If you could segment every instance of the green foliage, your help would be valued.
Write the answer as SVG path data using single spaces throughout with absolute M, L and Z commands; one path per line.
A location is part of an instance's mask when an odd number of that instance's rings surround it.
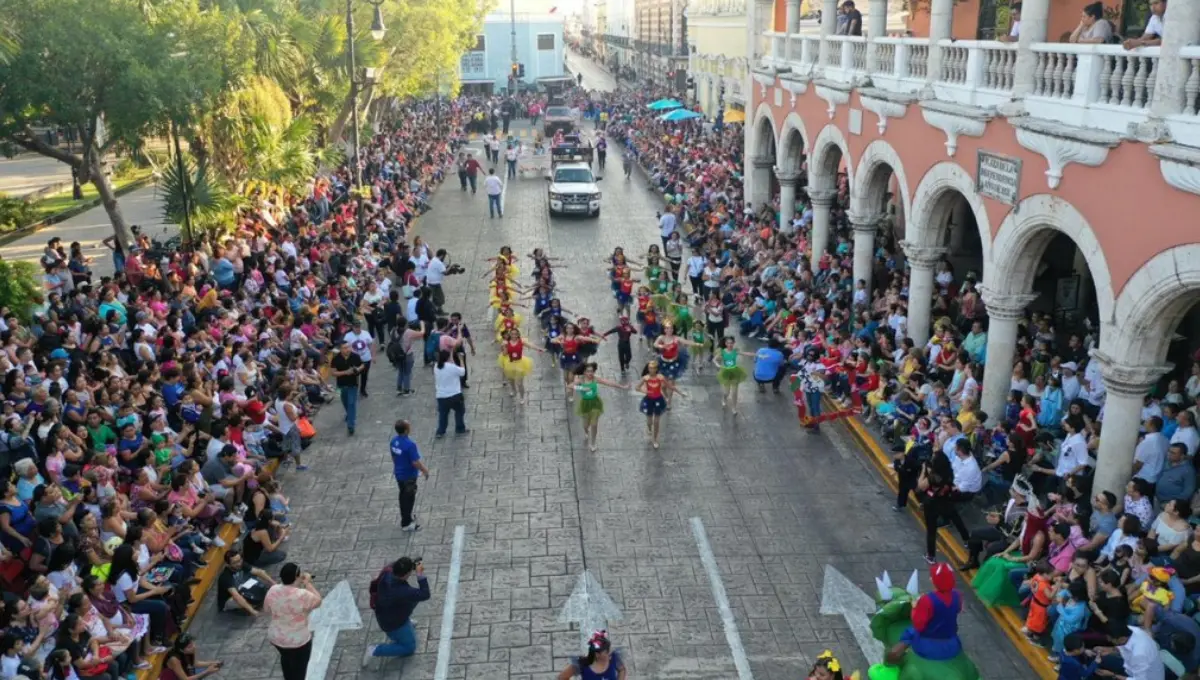
M 37 218 L 37 211 L 32 205 L 21 199 L 0 195 L 0 233 L 8 232 L 35 222 Z
M 41 280 L 33 262 L 0 260 L 0 307 L 6 307 L 23 320 L 27 321 L 31 318 L 34 306 L 43 300 Z
M 165 166 L 159 189 L 162 200 L 163 214 L 167 220 L 180 225 L 185 225 L 184 195 L 186 181 L 187 197 L 187 212 L 193 232 L 221 232 L 233 226 L 234 211 L 241 205 L 238 196 L 230 191 L 220 178 L 211 173 L 206 163 L 195 164 L 189 160 L 184 163 L 182 175 L 178 163 L 173 161 Z

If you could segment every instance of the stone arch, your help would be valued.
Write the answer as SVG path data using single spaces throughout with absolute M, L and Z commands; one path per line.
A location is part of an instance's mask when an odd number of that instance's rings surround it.
M 778 150 L 776 154 L 777 166 L 786 171 L 798 172 L 802 170 L 804 156 L 811 150 L 809 143 L 809 137 L 803 121 L 799 114 L 793 112 L 788 114 L 783 123 L 783 127 L 778 140 Z
M 776 131 L 779 129 L 774 118 L 774 114 L 768 103 L 762 102 L 756 109 L 754 117 L 752 145 L 747 150 L 747 156 L 753 156 L 770 157 L 774 154 L 776 145 Z
M 842 131 L 835 124 L 829 124 L 824 127 L 810 146 L 809 173 L 809 186 L 817 190 L 833 190 L 837 188 L 836 177 L 841 164 L 844 161 L 852 195 L 854 187 L 854 177 L 853 166 L 848 144 Z
M 1085 217 L 1069 202 L 1049 194 L 1038 194 L 1024 199 L 1008 215 L 1000 226 L 992 251 L 994 258 L 985 261 L 989 265 L 984 272 L 985 285 L 1001 294 L 1022 294 L 1030 291 L 1043 254 L 1055 235 L 1060 233 L 1069 237 L 1085 257 L 1093 282 L 1102 326 L 1110 325 L 1113 315 L 1114 297 L 1110 271 L 1102 248 Z
M 922 247 L 939 247 L 943 245 L 944 229 L 953 206 L 952 195 L 956 192 L 965 198 L 973 214 L 979 233 L 985 277 L 992 264 L 992 234 L 987 213 L 981 198 L 977 193 L 974 180 L 962 167 L 952 161 L 943 161 L 930 168 L 922 178 L 913 195 L 911 210 L 905 217 L 908 228 L 906 240 Z
M 900 193 L 901 207 L 906 220 L 911 213 L 912 206 L 909 188 L 905 171 L 899 155 L 887 141 L 880 139 L 870 143 L 858 159 L 856 174 L 852 183 L 851 202 L 852 211 L 870 217 L 882 203 L 888 189 L 889 179 L 887 172 L 881 172 L 884 166 L 888 167 L 896 178 Z
M 1124 286 L 1114 305 L 1111 320 L 1122 319 L 1123 323 L 1102 323 L 1101 346 L 1105 353 L 1130 365 L 1160 365 L 1165 360 L 1169 346 L 1178 326 L 1193 305 L 1200 300 L 1200 244 L 1185 244 L 1160 252 L 1140 267 Z M 1110 321 L 1109 317 L 1102 316 L 1104 322 Z

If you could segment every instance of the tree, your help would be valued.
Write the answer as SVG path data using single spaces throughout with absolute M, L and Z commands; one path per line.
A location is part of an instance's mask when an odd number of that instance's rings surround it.
M 185 224 L 185 179 L 187 214 L 193 232 L 213 233 L 233 224 L 232 219 L 233 213 L 240 205 L 239 196 L 231 192 L 222 180 L 210 171 L 207 162 L 202 161 L 197 163 L 185 162 L 182 175 L 178 162 L 171 162 L 164 168 L 163 177 L 159 188 L 162 199 L 163 214 L 166 219 L 177 224 Z M 189 239 L 196 240 L 196 233 L 186 234 Z
M 105 157 L 115 145 L 137 146 L 141 139 L 213 101 L 230 77 L 236 77 L 235 61 L 225 58 L 231 37 L 218 16 L 201 13 L 190 0 L 166 0 L 158 4 L 140 0 L 0 0 L 0 14 L 11 37 L 0 61 L 0 140 L 63 162 L 77 172 L 81 183 L 94 184 L 119 241 L 127 246 L 133 240 L 103 166 Z M 71 128 L 80 139 L 80 151 L 72 154 L 48 144 L 34 132 L 36 124 Z

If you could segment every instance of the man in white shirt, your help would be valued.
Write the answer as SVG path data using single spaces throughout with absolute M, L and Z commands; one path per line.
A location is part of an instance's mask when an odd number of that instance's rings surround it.
M 975 457 L 971 453 L 969 441 L 960 436 L 954 443 L 955 455 L 950 458 L 954 480 L 954 485 L 961 493 L 974 495 L 982 491 L 984 483 L 982 472 Z
M 490 159 L 493 164 L 499 164 L 499 159 L 501 143 L 498 136 L 493 136 L 488 142 L 488 149 L 490 153 Z
M 1157 416 L 1151 416 L 1144 421 L 1144 428 L 1147 432 L 1135 449 L 1134 476 L 1142 479 L 1152 484 L 1156 484 L 1165 465 L 1169 444 L 1168 440 L 1161 432 L 1163 425 L 1162 419 Z
M 1010 8 L 1011 26 L 1009 35 L 998 38 L 1002 42 L 1019 42 L 1020 33 L 1022 3 L 1016 3 Z
M 1078 416 L 1069 416 L 1065 422 L 1069 434 L 1063 441 L 1060 447 L 1060 452 L 1054 473 L 1061 479 L 1065 479 L 1084 467 L 1094 465 L 1088 451 L 1086 438 L 1083 432 L 1084 426 L 1083 419 Z
M 1200 445 L 1200 434 L 1195 426 L 1194 415 L 1189 411 L 1181 411 L 1177 417 L 1178 427 L 1170 440 L 1170 444 L 1181 443 L 1187 447 L 1187 452 L 1189 456 L 1195 456 Z
M 349 345 L 358 356 L 362 363 L 362 369 L 360 374 L 360 393 L 363 398 L 369 397 L 367 390 L 368 379 L 375 341 L 373 337 L 363 329 L 363 320 L 357 317 L 353 320 L 352 331 L 343 335 L 343 342 Z
M 669 238 L 677 230 L 678 224 L 677 219 L 672 206 L 668 206 L 663 214 L 660 216 L 659 221 L 660 234 L 664 249 Z
M 469 432 L 464 420 L 465 410 L 465 403 L 462 388 L 462 379 L 466 373 L 464 369 L 456 363 L 450 361 L 442 362 L 439 357 L 439 362 L 434 366 L 435 392 L 437 407 L 437 429 L 435 433 L 435 439 L 444 437 L 448 423 L 449 415 L 452 411 L 455 416 L 455 434 L 464 434 Z
M 1130 680 L 1164 680 L 1165 670 L 1160 653 L 1160 648 L 1152 636 L 1140 627 L 1114 621 L 1108 633 L 1110 639 L 1116 646 L 1115 651 L 1119 652 L 1124 666 L 1124 677 Z M 1102 651 L 1103 647 L 1096 650 Z
M 445 298 L 442 284 L 447 273 L 447 268 L 444 261 L 447 256 L 447 252 L 444 248 L 436 251 L 435 257 L 428 264 L 426 270 L 426 286 L 431 289 L 432 301 L 438 309 L 440 311 L 444 304 Z
M 485 189 L 488 196 L 489 206 L 489 218 L 495 218 L 498 212 L 500 218 L 503 218 L 502 194 L 504 187 L 503 183 L 499 177 L 495 175 L 495 169 L 491 168 L 488 172 L 488 176 L 485 180 Z
M 1151 0 L 1150 5 L 1151 15 L 1148 20 L 1142 36 L 1138 38 L 1126 40 L 1123 44 L 1125 49 L 1130 50 L 1140 47 L 1157 46 L 1161 45 L 1165 27 L 1164 18 L 1167 7 L 1167 0 Z M 1181 2 L 1187 0 L 1176 0 Z

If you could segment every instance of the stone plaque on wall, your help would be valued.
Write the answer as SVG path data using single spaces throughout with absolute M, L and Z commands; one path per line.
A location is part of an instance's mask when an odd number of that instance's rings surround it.
M 981 150 L 978 154 L 977 175 L 977 190 L 981 195 L 1014 207 L 1019 199 L 1022 160 Z

